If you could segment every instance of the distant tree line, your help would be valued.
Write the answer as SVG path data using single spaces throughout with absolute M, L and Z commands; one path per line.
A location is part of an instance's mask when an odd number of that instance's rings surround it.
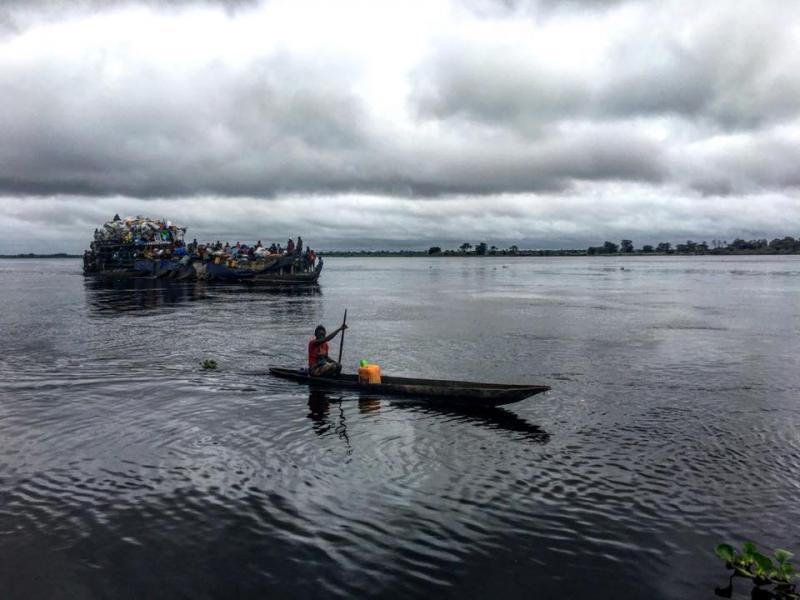
M 515 254 L 519 252 L 518 246 L 513 245 L 506 249 L 500 249 L 494 245 L 489 246 L 486 242 L 481 242 L 474 244 L 474 252 L 470 252 L 473 247 L 472 243 L 465 242 L 458 247 L 458 254 L 473 254 L 478 256 L 495 255 L 504 255 Z M 451 250 L 444 250 L 439 246 L 431 246 L 427 252 L 428 255 L 452 255 L 457 253 Z
M 640 250 L 635 249 L 632 240 L 622 239 L 619 245 L 612 242 L 607 241 L 601 246 L 592 246 L 587 249 L 588 255 L 605 254 L 630 253 L 693 254 L 720 254 L 743 253 L 784 254 L 800 253 L 800 240 L 789 236 L 782 238 L 776 238 L 770 241 L 766 239 L 746 240 L 737 238 L 729 244 L 726 240 L 713 240 L 710 246 L 706 241 L 698 242 L 688 240 L 684 243 L 678 243 L 674 247 L 668 242 L 662 242 L 655 245 L 643 245 Z
M 486 242 L 473 243 L 465 242 L 458 247 L 458 252 L 451 250 L 444 250 L 439 246 L 433 246 L 428 249 L 427 255 L 442 255 L 467 254 L 480 256 L 489 255 L 584 255 L 631 254 L 714 254 L 747 253 L 784 254 L 800 253 L 800 238 L 796 239 L 790 236 L 769 240 L 764 239 L 752 240 L 735 239 L 731 244 L 724 240 L 713 240 L 710 244 L 706 241 L 696 242 L 691 240 L 673 245 L 671 242 L 660 242 L 656 244 L 645 244 L 637 249 L 631 239 L 622 239 L 619 244 L 606 240 L 602 246 L 591 246 L 585 250 L 573 249 L 549 250 L 520 250 L 518 246 L 513 245 L 503 250 L 493 245 L 489 247 Z
M 696 242 L 688 239 L 685 243 L 660 242 L 655 244 L 645 244 L 638 248 L 631 239 L 622 239 L 618 244 L 607 240 L 600 246 L 592 246 L 586 249 L 533 250 L 529 249 L 520 249 L 516 244 L 503 249 L 483 242 L 464 242 L 455 249 L 445 249 L 440 246 L 431 246 L 427 251 L 411 250 L 387 251 L 345 251 L 323 252 L 329 256 L 513 256 L 561 256 L 657 254 L 677 255 L 730 254 L 791 254 L 800 253 L 800 238 L 786 237 L 770 240 L 764 239 L 750 240 L 736 239 L 729 243 L 725 240 L 712 240 L 710 244 L 706 241 Z
M 18 253 L 20 254 L 6 255 L 0 255 L 0 258 L 5 259 L 11 259 L 9 258 L 18 259 L 41 258 L 81 258 L 82 255 L 78 254 L 58 253 L 46 254 L 24 253 Z

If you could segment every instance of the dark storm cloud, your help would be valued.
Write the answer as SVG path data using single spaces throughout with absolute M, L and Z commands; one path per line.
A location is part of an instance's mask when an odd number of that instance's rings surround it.
M 499 46 L 483 48 L 468 45 L 463 39 L 454 44 L 444 43 L 417 72 L 412 100 L 416 110 L 421 117 L 441 120 L 458 119 L 468 122 L 475 121 L 489 125 L 537 134 L 542 126 L 572 115 L 579 115 L 588 111 L 591 93 L 588 83 L 559 73 L 557 69 L 514 50 Z
M 597 104 L 601 112 L 619 115 L 642 114 L 676 114 L 691 120 L 710 122 L 726 130 L 758 127 L 764 124 L 797 118 L 800 113 L 800 82 L 794 74 L 800 66 L 796 34 L 783 21 L 784 16 L 778 5 L 766 3 L 757 10 L 720 11 L 695 23 L 691 19 L 691 14 L 683 15 L 685 22 L 676 28 L 675 23 L 657 22 L 654 29 L 640 39 L 621 41 L 610 55 L 612 63 L 620 67 L 599 90 Z
M 444 39 L 418 71 L 413 99 L 420 115 L 438 119 L 461 118 L 509 128 L 537 131 L 539 125 L 563 119 L 605 119 L 671 115 L 728 129 L 756 127 L 766 122 L 797 118 L 800 113 L 800 80 L 794 75 L 800 67 L 797 41 L 793 30 L 782 25 L 780 13 L 758 11 L 749 15 L 719 13 L 718 18 L 692 23 L 688 15 L 677 15 L 688 22 L 660 19 L 656 8 L 652 20 L 637 23 L 638 31 L 623 30 L 600 61 L 597 56 L 586 56 L 585 68 L 565 67 L 559 59 L 557 46 L 547 55 L 539 49 L 498 37 L 477 42 L 469 36 Z
M 353 177 L 345 175 L 359 166 L 355 156 L 368 143 L 360 126 L 364 121 L 360 102 L 347 90 L 346 74 L 330 68 L 294 64 L 290 57 L 255 61 L 241 78 L 220 67 L 206 66 L 187 76 L 175 78 L 156 69 L 130 69 L 119 90 L 109 89 L 105 80 L 108 67 L 100 56 L 97 63 L 66 74 L 59 66 L 0 73 L 0 87 L 11 92 L 0 120 L 5 134 L 0 151 L 0 181 L 8 192 L 40 194 L 60 192 L 93 195 L 117 193 L 147 196 L 214 192 L 227 195 L 272 194 L 284 190 L 344 189 L 353 185 Z
M 740 192 L 753 193 L 773 189 L 800 189 L 800 171 L 796 168 L 800 158 L 800 141 L 796 132 L 772 132 L 755 134 L 730 136 L 713 143 L 706 142 L 699 147 L 686 149 L 681 156 L 672 157 L 676 172 L 683 173 L 693 188 L 706 195 L 729 195 Z M 702 160 L 702 169 L 697 168 L 698 160 Z

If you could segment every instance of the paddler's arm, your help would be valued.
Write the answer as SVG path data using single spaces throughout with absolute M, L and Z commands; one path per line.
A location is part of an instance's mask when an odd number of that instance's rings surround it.
M 343 330 L 348 329 L 348 325 L 344 324 L 338 328 L 321 340 L 317 341 L 318 344 L 330 341 Z

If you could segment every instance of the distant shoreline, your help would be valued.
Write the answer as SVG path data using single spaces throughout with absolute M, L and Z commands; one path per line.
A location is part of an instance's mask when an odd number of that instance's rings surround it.
M 352 258 L 367 257 L 456 258 L 508 258 L 531 257 L 640 257 L 663 256 L 683 257 L 688 256 L 767 256 L 800 255 L 800 251 L 794 252 L 774 252 L 759 250 L 740 250 L 736 251 L 722 250 L 716 250 L 705 252 L 641 252 L 643 251 L 592 254 L 584 250 L 520 250 L 516 252 L 501 251 L 478 254 L 474 252 L 464 252 L 452 251 L 430 254 L 426 251 L 414 251 L 403 250 L 399 251 L 343 251 L 319 252 L 319 256 L 326 257 L 341 257 Z M 11 255 L 0 255 L 0 259 L 80 259 L 83 255 L 77 254 L 59 253 L 45 254 L 22 253 Z
M 418 257 L 441 258 L 507 258 L 530 257 L 638 257 L 665 256 L 767 256 L 788 255 L 800 255 L 800 252 L 770 252 L 750 250 L 732 251 L 684 252 L 645 252 L 637 251 L 633 252 L 601 253 L 592 254 L 584 250 L 520 250 L 514 253 L 503 251 L 499 251 L 495 253 L 477 254 L 473 252 L 459 252 L 455 251 L 430 254 L 425 251 L 340 251 L 326 252 L 320 251 L 319 255 L 325 257 L 348 257 L 352 258 L 365 257 Z
M 78 259 L 82 257 L 82 255 L 78 254 L 57 253 L 49 254 L 21 253 L 23 254 L 9 255 L 0 255 L 0 259 L 31 259 L 54 258 L 59 258 Z

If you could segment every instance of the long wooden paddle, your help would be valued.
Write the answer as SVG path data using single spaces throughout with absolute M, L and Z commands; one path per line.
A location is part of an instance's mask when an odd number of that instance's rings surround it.
M 344 335 L 346 330 L 343 329 L 341 332 L 340 345 L 339 351 L 338 362 L 341 366 L 342 353 L 343 351 Z M 346 325 L 347 309 L 345 309 L 343 320 L 343 325 Z

